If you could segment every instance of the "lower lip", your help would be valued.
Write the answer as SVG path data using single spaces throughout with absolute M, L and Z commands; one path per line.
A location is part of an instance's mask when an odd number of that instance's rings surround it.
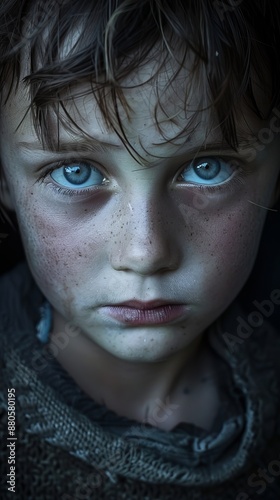
M 173 321 L 181 318 L 186 312 L 186 306 L 182 305 L 166 305 L 150 309 L 139 309 L 131 307 L 125 306 L 107 306 L 103 308 L 108 315 L 120 322 L 124 323 L 128 325 L 153 325 L 169 323 Z

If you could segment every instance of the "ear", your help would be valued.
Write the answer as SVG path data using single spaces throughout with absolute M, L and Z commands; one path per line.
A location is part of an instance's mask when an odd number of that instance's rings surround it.
M 280 174 L 279 174 L 276 185 L 272 198 L 271 202 L 271 206 L 274 207 L 280 200 Z
M 6 178 L 3 171 L 4 170 L 0 171 L 0 208 L 1 206 L 5 209 L 12 211 L 14 210 L 14 206 L 11 195 Z

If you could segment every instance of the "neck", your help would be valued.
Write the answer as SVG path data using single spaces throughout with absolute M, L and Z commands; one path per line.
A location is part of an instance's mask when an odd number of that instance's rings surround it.
M 206 373 L 209 367 L 205 361 L 201 348 L 202 340 L 201 336 L 188 346 L 187 350 L 181 351 L 163 360 L 156 362 L 133 362 L 117 358 L 98 345 L 81 331 L 78 336 L 70 337 L 67 345 L 58 351 L 57 360 L 89 397 L 120 415 L 139 421 L 153 424 L 152 420 L 157 416 L 159 427 L 170 427 L 181 418 L 180 407 L 177 403 L 181 400 L 185 388 L 199 375 L 204 371 Z M 55 343 L 56 338 L 66 325 L 62 318 L 54 313 L 54 325 L 49 344 Z M 160 416 L 164 412 L 170 416 L 168 425 Z

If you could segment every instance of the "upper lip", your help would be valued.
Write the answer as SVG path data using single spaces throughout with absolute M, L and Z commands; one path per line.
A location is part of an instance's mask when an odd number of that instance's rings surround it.
M 157 300 L 147 301 L 131 300 L 119 303 L 113 304 L 113 306 L 120 307 L 130 307 L 135 309 L 139 309 L 143 310 L 148 309 L 152 309 L 163 306 L 172 305 L 180 305 L 182 304 L 171 300 L 165 300 L 159 299 Z

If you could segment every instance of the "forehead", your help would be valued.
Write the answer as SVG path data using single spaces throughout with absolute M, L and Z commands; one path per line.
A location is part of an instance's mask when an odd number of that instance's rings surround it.
M 115 128 L 119 130 L 119 120 L 128 140 L 135 143 L 141 139 L 145 144 L 152 131 L 154 142 L 169 141 L 179 134 L 185 127 L 188 122 L 192 122 L 193 129 L 195 111 L 198 107 L 199 96 L 193 92 L 189 83 L 189 68 L 182 68 L 176 78 L 171 82 L 175 70 L 171 63 L 162 68 L 156 78 L 151 78 L 155 70 L 155 62 L 149 62 L 122 82 L 123 93 L 126 103 L 125 108 L 119 98 L 116 102 L 118 118 L 108 90 L 107 97 Z M 63 106 L 60 106 L 59 119 L 60 117 L 59 133 L 61 138 L 72 133 L 70 118 L 74 122 L 78 129 L 94 136 L 98 134 L 117 137 L 113 129 L 109 127 L 98 105 L 93 86 L 89 82 L 73 85 L 70 92 L 62 94 Z M 19 85 L 9 98 L 6 105 L 2 107 L 1 122 L 8 129 L 10 134 L 36 136 L 36 132 L 32 118 L 30 107 L 30 96 L 29 89 L 25 87 L 21 80 Z M 50 110 L 49 117 L 49 132 L 56 135 L 58 122 L 56 114 Z M 209 119 L 204 114 L 196 118 L 196 123 L 203 120 L 206 124 Z
M 141 155 L 147 152 L 160 156 L 159 149 L 162 144 L 171 143 L 179 147 L 190 141 L 201 146 L 216 141 L 223 141 L 218 119 L 210 100 L 205 98 L 204 75 L 200 71 L 200 78 L 193 75 L 192 69 L 193 61 L 190 54 L 184 65 L 180 66 L 172 59 L 166 60 L 164 64 L 157 60 L 151 59 L 121 82 L 126 104 L 125 108 L 120 100 L 116 98 L 117 114 L 108 90 L 108 100 L 115 128 L 109 127 L 98 105 L 92 85 L 87 83 L 73 85 L 70 92 L 62 94 L 63 106 L 60 106 L 59 121 L 54 111 L 49 113 L 48 133 L 53 136 L 55 143 L 58 136 L 61 141 L 78 138 L 84 133 L 89 137 L 96 137 L 121 146 L 123 143 L 120 138 L 124 132 L 127 142 Z M 30 110 L 30 99 L 29 90 L 21 82 L 2 110 L 1 127 L 9 141 L 19 140 L 29 142 L 38 138 Z M 255 141 L 255 133 L 260 129 L 260 123 L 252 113 L 244 105 L 244 109 L 240 110 L 237 122 L 237 130 L 240 141 L 251 139 Z M 28 74 L 28 63 L 24 60 L 22 79 Z

